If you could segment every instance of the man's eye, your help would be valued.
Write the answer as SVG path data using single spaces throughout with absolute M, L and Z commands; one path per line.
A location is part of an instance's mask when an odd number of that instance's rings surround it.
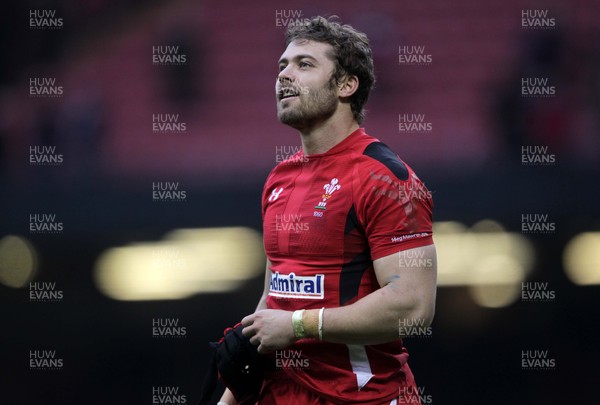
M 279 65 L 279 69 L 278 67 L 279 72 L 283 71 L 284 70 L 286 66 L 284 65 Z
M 313 66 L 310 63 L 306 62 L 300 62 L 299 65 L 301 68 Z

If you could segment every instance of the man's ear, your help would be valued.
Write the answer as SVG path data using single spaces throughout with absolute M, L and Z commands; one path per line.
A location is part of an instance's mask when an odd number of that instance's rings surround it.
M 338 86 L 338 96 L 344 98 L 348 98 L 352 96 L 357 90 L 359 85 L 359 80 L 357 76 L 353 75 L 349 75 L 344 77 L 339 81 Z

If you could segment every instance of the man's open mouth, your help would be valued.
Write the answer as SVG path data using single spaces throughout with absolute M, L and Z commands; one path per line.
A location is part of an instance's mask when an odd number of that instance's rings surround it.
M 283 88 L 278 90 L 278 99 L 281 100 L 288 98 L 294 97 L 299 95 L 299 91 L 293 88 Z

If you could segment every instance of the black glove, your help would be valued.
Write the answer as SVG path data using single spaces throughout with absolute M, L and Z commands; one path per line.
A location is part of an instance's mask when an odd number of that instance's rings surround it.
M 257 352 L 257 346 L 252 345 L 247 337 L 242 334 L 243 327 L 239 323 L 232 328 L 227 328 L 224 332 L 224 337 L 217 342 L 209 342 L 210 346 L 213 350 L 209 372 L 205 378 L 202 388 L 202 393 L 200 405 L 207 405 L 214 392 L 218 377 L 232 393 L 239 405 L 255 405 L 263 383 L 265 371 L 269 363 L 268 358 Z

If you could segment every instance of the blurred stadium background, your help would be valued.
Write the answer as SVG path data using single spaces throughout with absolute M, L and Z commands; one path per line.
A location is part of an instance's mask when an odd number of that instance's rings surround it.
M 209 357 L 207 343 L 254 309 L 261 292 L 264 268 L 261 240 L 260 194 L 265 177 L 286 151 L 299 146 L 298 134 L 276 121 L 273 85 L 287 20 L 334 14 L 370 35 L 379 82 L 368 104 L 367 131 L 392 147 L 419 175 L 434 194 L 440 289 L 432 336 L 406 339 L 413 371 L 431 404 L 551 404 L 598 403 L 600 246 L 600 25 L 600 6 L 594 1 L 365 1 L 278 2 L 97 0 L 83 2 L 42 0 L 4 3 L 0 15 L 0 224 L 1 404 L 151 404 L 155 387 L 176 387 L 190 404 L 197 400 Z M 546 78 L 556 91 L 555 97 L 524 97 L 521 84 L 524 78 Z M 58 370 L 31 369 L 30 352 L 52 350 L 64 362 Z M 523 369 L 523 352 L 546 349 L 555 366 L 547 370 Z M 549 165 L 523 165 L 523 146 L 542 146 L 556 161 Z M 523 26 L 523 11 L 544 11 L 556 24 L 545 29 Z M 401 46 L 419 47 L 430 62 L 414 66 L 398 60 Z M 49 147 L 64 158 L 60 165 L 31 165 L 31 155 L 45 155 L 34 147 Z M 153 201 L 155 184 L 179 186 L 181 202 Z M 155 321 L 177 322 L 184 337 L 153 336 Z M 411 134 L 398 125 L 417 114 L 431 129 Z M 32 95 L 30 87 L 51 87 L 63 89 L 57 97 Z M 62 18 L 60 27 L 31 27 L 31 20 Z M 167 119 L 179 130 L 159 131 L 152 123 Z M 32 223 L 54 226 L 54 231 L 32 231 Z M 166 53 L 183 63 L 156 63 Z M 544 298 L 525 299 L 527 289 L 543 293 Z M 36 288 L 55 297 L 36 300 Z

